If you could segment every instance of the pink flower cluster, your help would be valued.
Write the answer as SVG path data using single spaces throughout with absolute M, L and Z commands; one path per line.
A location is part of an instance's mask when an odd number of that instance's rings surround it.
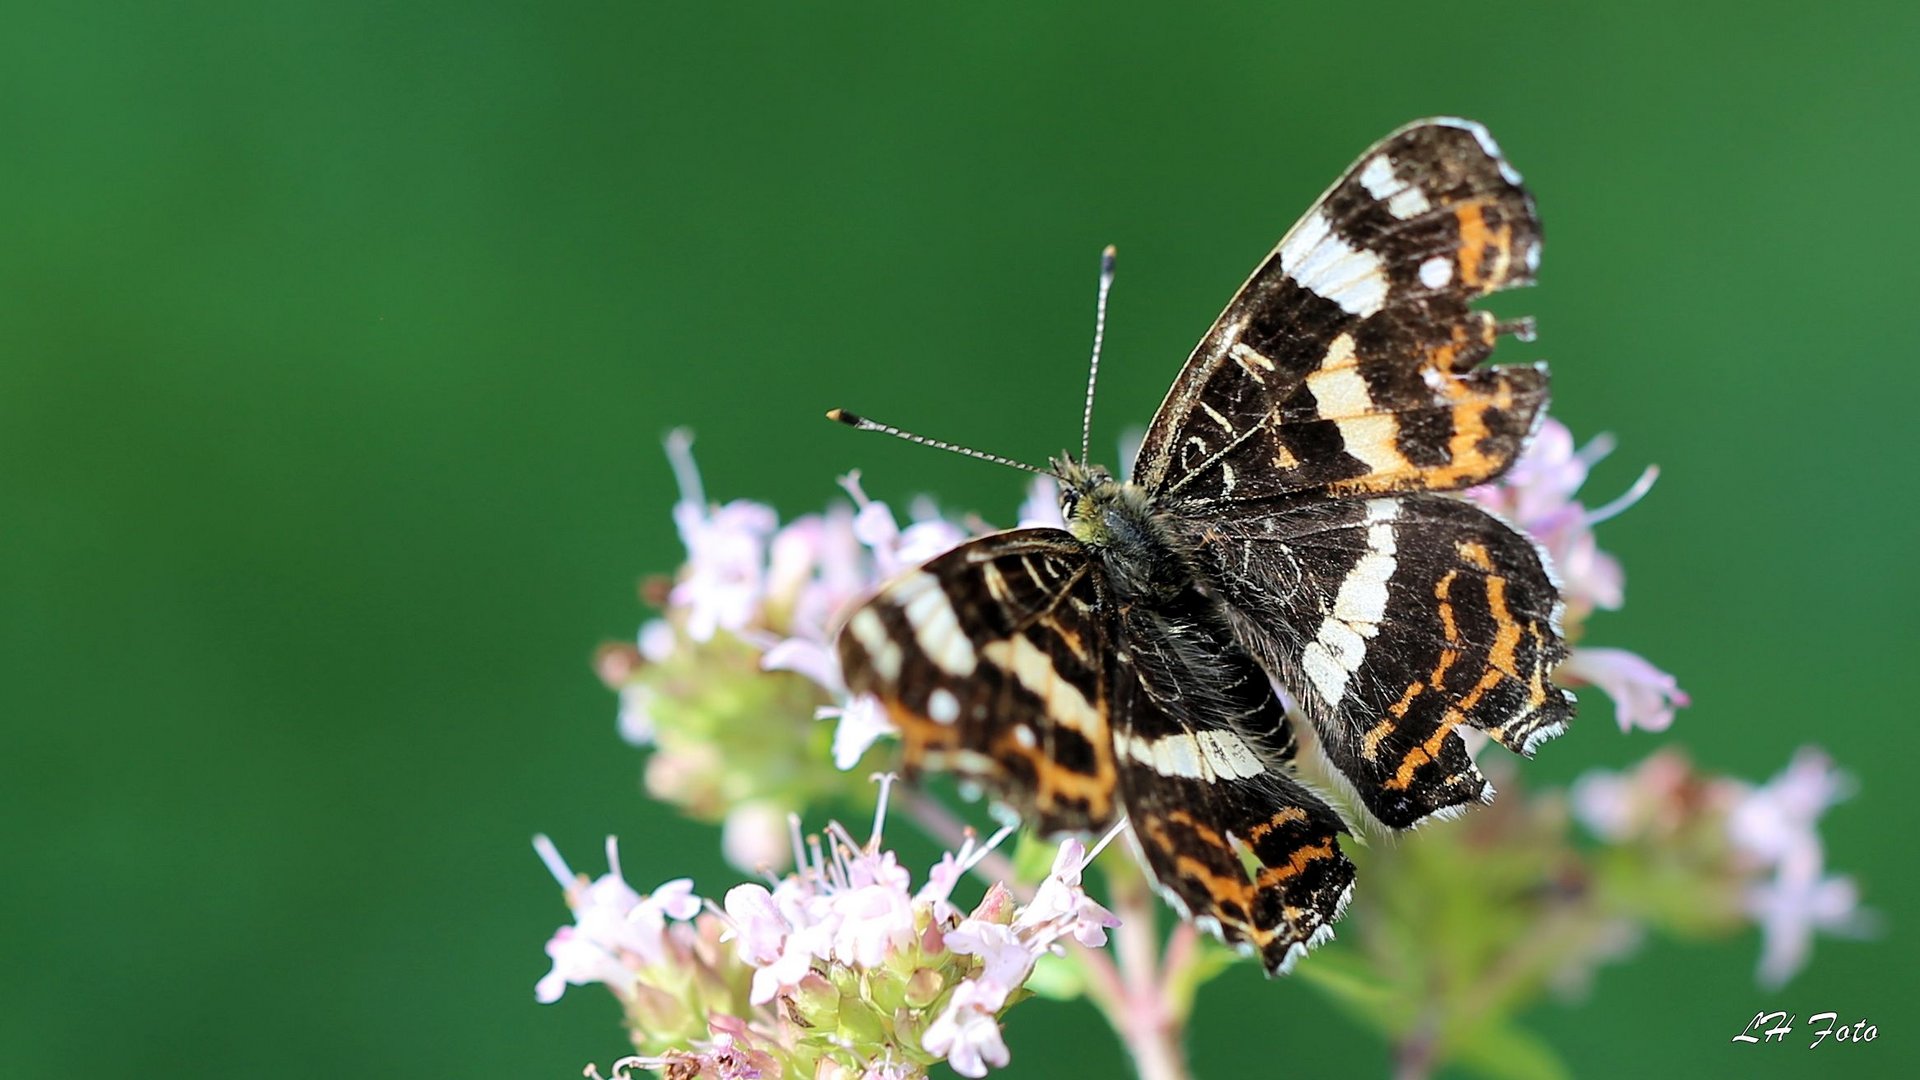
M 1004 830 L 982 845 L 969 837 L 957 853 L 946 853 L 917 890 L 894 854 L 880 845 L 886 800 L 884 785 L 873 834 L 861 844 L 836 822 L 823 837 L 801 838 L 797 820 L 790 825 L 797 870 L 770 883 L 736 885 L 721 904 L 736 971 L 750 972 L 750 989 L 736 1016 L 713 1008 L 711 1000 L 690 1001 L 707 1032 L 695 1046 L 617 1062 L 614 1073 L 679 1064 L 698 1075 L 772 1077 L 783 1075 L 809 1037 L 829 1038 L 830 1044 L 813 1050 L 831 1069 L 807 1074 L 881 1078 L 923 1076 L 925 1063 L 944 1058 L 961 1076 L 978 1077 L 1009 1060 L 998 1018 L 1033 974 L 1037 960 L 1072 941 L 1097 949 L 1119 921 L 1081 887 L 1081 874 L 1092 857 L 1077 840 L 1064 841 L 1032 900 L 1022 905 L 998 882 L 970 912 L 951 901 L 956 883 L 1012 831 Z M 568 985 L 605 984 L 636 1014 L 635 1002 L 700 983 L 684 971 L 703 963 L 670 934 L 669 920 L 689 920 L 709 908 L 681 878 L 643 897 L 621 878 L 614 841 L 608 840 L 609 873 L 591 881 L 573 874 L 546 837 L 535 847 L 566 891 L 576 922 L 557 931 L 546 947 L 554 967 L 535 987 L 540 1002 L 556 1001 Z M 860 1046 L 833 1035 L 834 1022 L 856 1012 L 869 1017 Z M 654 1007 L 653 1015 L 686 1015 L 688 1011 Z M 723 972 L 709 986 L 730 982 Z
M 643 897 L 622 878 L 615 838 L 605 841 L 609 872 L 590 881 L 573 873 L 550 840 L 544 835 L 535 837 L 535 850 L 564 890 L 575 917 L 574 925 L 561 927 L 545 946 L 553 968 L 536 985 L 536 999 L 545 1005 L 559 1000 L 568 985 L 606 984 L 620 997 L 644 967 L 666 961 L 668 949 L 666 935 L 667 919 L 691 920 L 703 907 L 689 879 L 674 879 Z
M 971 912 L 963 916 L 950 899 L 955 884 L 1011 830 L 1004 830 L 983 845 L 969 838 L 958 853 L 946 853 L 917 891 L 892 852 L 882 849 L 879 822 L 867 843 L 859 844 L 837 823 L 829 828 L 824 849 L 817 841 L 803 852 L 797 830 L 794 837 L 798 870 L 768 888 L 755 884 L 738 885 L 727 893 L 724 907 L 736 930 L 739 959 L 755 969 L 750 1000 L 762 1006 L 781 996 L 831 994 L 834 970 L 861 973 L 893 968 L 929 1002 L 931 1019 L 919 1036 L 920 1050 L 945 1060 L 963 1076 L 978 1077 L 1009 1060 L 997 1017 L 1032 974 L 1037 961 L 1069 938 L 1091 948 L 1106 944 L 1106 929 L 1119 925 L 1116 918 L 1081 889 L 1081 874 L 1090 857 L 1077 840 L 1066 840 L 1030 904 L 1016 906 L 1004 885 L 995 884 Z M 956 957 L 974 957 L 974 962 L 955 965 Z
M 1763 785 L 1746 789 L 1730 815 L 1727 829 L 1735 845 L 1757 862 L 1766 878 L 1748 887 L 1743 900 L 1748 914 L 1759 924 L 1764 937 L 1758 979 L 1770 988 L 1782 985 L 1808 961 L 1815 931 L 1851 936 L 1867 934 L 1875 923 L 1872 915 L 1859 907 L 1859 889 L 1851 877 L 1824 874 L 1825 850 L 1815 826 L 1826 810 L 1850 794 L 1851 782 L 1821 749 L 1802 747 L 1783 772 Z
M 1627 492 L 1601 508 L 1589 510 L 1576 497 L 1592 466 L 1612 450 L 1612 440 L 1603 436 L 1576 450 L 1570 431 L 1556 419 L 1546 417 L 1523 455 L 1498 482 L 1469 490 L 1466 495 L 1537 540 L 1559 578 L 1566 607 L 1564 616 L 1569 639 L 1577 641 L 1587 617 L 1595 610 L 1617 610 L 1624 602 L 1624 574 L 1616 558 L 1598 548 L 1592 527 L 1631 508 L 1652 486 L 1658 472 L 1650 466 Z M 1662 731 L 1671 726 L 1676 710 L 1691 703 L 1673 676 L 1628 650 L 1577 645 L 1556 674 L 1562 681 L 1596 686 L 1613 700 L 1620 729 Z
M 683 614 L 686 635 L 703 643 L 722 630 L 761 649 L 763 669 L 789 671 L 806 677 L 838 702 L 819 709 L 820 718 L 838 720 L 832 756 L 842 769 L 851 769 L 873 742 L 894 730 L 875 701 L 849 699 L 830 640 L 836 614 L 892 576 L 955 547 L 970 534 L 925 504 L 917 505 L 911 521 L 903 527 L 886 503 L 866 497 L 854 472 L 841 482 L 855 505 L 798 517 L 782 527 L 769 506 L 740 500 L 717 506 L 707 504 L 691 454 L 691 437 L 676 430 L 666 444 L 682 492 L 673 514 L 687 552 L 687 563 L 669 594 L 669 604 Z M 653 727 L 645 715 L 645 687 L 631 701 L 623 694 L 623 729 L 635 743 L 645 744 Z M 658 619 L 641 630 L 640 653 L 653 660 L 672 648 L 672 631 Z M 1022 511 L 1059 516 L 1049 478 L 1045 492 L 1037 488 Z
M 1824 874 L 1825 850 L 1816 827 L 1821 814 L 1848 794 L 1849 782 L 1820 749 L 1801 748 L 1784 771 L 1762 785 L 1697 773 L 1678 752 L 1659 752 L 1628 773 L 1595 770 L 1581 777 L 1570 791 L 1573 814 L 1597 837 L 1619 845 L 1645 839 L 1669 841 L 1700 821 L 1717 829 L 1717 851 L 1731 877 L 1739 910 L 1761 928 L 1763 945 L 1757 978 L 1769 988 L 1782 985 L 1807 963 L 1815 931 L 1856 936 L 1870 931 L 1874 917 L 1859 906 L 1859 890 L 1851 878 Z

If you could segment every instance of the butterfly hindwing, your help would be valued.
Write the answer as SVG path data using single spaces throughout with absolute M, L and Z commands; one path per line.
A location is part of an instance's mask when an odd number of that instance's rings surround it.
M 1511 750 L 1530 756 L 1538 744 L 1562 732 L 1573 711 L 1570 698 L 1550 682 L 1550 672 L 1566 653 L 1558 631 L 1559 598 L 1534 544 L 1470 503 L 1443 495 L 1415 495 L 1323 504 L 1212 524 L 1202 551 L 1231 610 L 1238 637 L 1291 692 L 1316 728 L 1324 751 L 1375 817 L 1396 829 L 1492 797 L 1455 728 L 1475 727 Z
M 1338 845 L 1344 822 L 1327 803 L 1292 777 L 1282 760 L 1292 750 L 1285 713 L 1263 671 L 1234 643 L 1225 627 L 1203 613 L 1204 601 L 1130 610 L 1122 617 L 1120 660 L 1116 670 L 1115 736 L 1121 787 L 1138 849 L 1161 888 L 1188 916 L 1218 931 L 1225 940 L 1256 952 L 1269 972 L 1284 970 L 1301 954 L 1329 936 L 1351 888 L 1355 870 Z
M 1338 497 L 1407 490 L 1452 490 L 1487 481 L 1511 464 L 1546 399 L 1546 371 L 1537 367 L 1474 368 L 1491 352 L 1500 325 L 1469 303 L 1495 290 L 1532 283 L 1541 236 L 1531 199 L 1482 126 L 1442 118 L 1408 125 L 1369 149 L 1288 234 L 1249 279 L 1195 350 L 1149 428 L 1134 469 L 1135 479 L 1174 505 L 1303 499 L 1318 494 Z
M 1092 831 L 1117 818 L 1110 716 L 1108 640 L 1097 565 L 1071 536 L 1057 529 L 1022 529 L 979 537 L 891 581 L 850 617 L 837 642 L 848 689 L 877 696 L 901 734 L 904 770 L 910 777 L 926 769 L 951 772 L 981 783 L 1048 833 Z

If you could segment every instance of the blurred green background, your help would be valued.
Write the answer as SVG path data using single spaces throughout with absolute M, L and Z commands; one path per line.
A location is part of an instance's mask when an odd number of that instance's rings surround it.
M 1611 429 L 1622 445 L 1590 490 L 1604 500 L 1652 460 L 1666 472 L 1647 502 L 1600 532 L 1629 568 L 1628 608 L 1595 620 L 1591 641 L 1635 648 L 1677 673 L 1697 702 L 1666 736 L 1620 735 L 1600 703 L 1529 772 L 1553 781 L 1681 743 L 1706 767 L 1764 778 L 1814 740 L 1860 777 L 1861 793 L 1826 819 L 1833 868 L 1857 875 L 1888 928 L 1875 944 L 1821 941 L 1810 970 L 1777 994 L 1754 986 L 1757 935 L 1712 948 L 1653 941 L 1635 961 L 1603 970 L 1589 1002 L 1540 1006 L 1530 1020 L 1586 1074 L 1914 1075 L 1916 978 L 1912 665 L 1917 584 L 1914 455 L 1920 6 L 1885 4 L 1078 5 L 366 3 L 326 4 L 8 5 L 0 51 L 0 681 L 6 728 L 2 1073 L 28 1078 L 104 1068 L 151 1077 L 570 1076 L 623 1050 L 612 1000 L 595 990 L 537 1007 L 542 944 L 566 909 L 526 842 L 539 829 L 596 872 L 600 836 L 619 832 L 637 884 L 688 872 L 714 894 L 730 883 L 713 833 L 650 807 L 587 656 L 639 622 L 634 581 L 678 562 L 661 433 L 691 424 L 711 494 L 814 509 L 853 465 L 884 498 L 920 492 L 1006 520 L 1023 486 L 1017 474 L 839 429 L 819 419 L 832 404 L 1028 459 L 1074 440 L 1098 248 L 1121 247 L 1096 446 L 1146 418 L 1190 346 L 1255 261 L 1355 153 L 1406 119 L 1447 112 L 1485 120 L 1537 192 L 1549 238 L 1541 287 L 1499 306 L 1539 316 L 1541 338 L 1501 356 L 1553 361 L 1559 414 L 1581 437 Z M 1239 969 L 1205 991 L 1193 1046 L 1199 1076 L 1380 1074 L 1386 1051 L 1300 986 Z M 1122 1075 L 1124 1063 L 1090 1007 L 1032 1003 L 1012 1017 L 1013 1076 Z M 1868 1047 L 1734 1047 L 1729 1038 L 1761 1008 L 1871 1018 L 1882 1034 Z

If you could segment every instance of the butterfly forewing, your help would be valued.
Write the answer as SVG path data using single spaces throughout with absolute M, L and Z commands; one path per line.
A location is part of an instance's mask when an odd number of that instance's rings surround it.
M 1195 350 L 1149 428 L 1135 465 L 1134 478 L 1173 505 L 1302 499 L 1420 489 L 1452 490 L 1489 480 L 1511 464 L 1546 398 L 1546 373 L 1535 367 L 1473 369 L 1494 347 L 1497 323 L 1468 303 L 1495 290 L 1532 283 L 1541 234 L 1531 199 L 1482 127 L 1467 121 L 1431 120 L 1409 125 L 1374 146 L 1320 199 L 1251 276 Z
M 1082 545 L 1060 529 L 1024 529 L 979 537 L 891 581 L 850 617 L 837 642 L 848 689 L 877 696 L 901 734 L 904 769 L 910 777 L 929 767 L 978 781 L 1049 833 L 1103 829 L 1117 817 L 1110 714 L 1109 638 L 1097 565 Z

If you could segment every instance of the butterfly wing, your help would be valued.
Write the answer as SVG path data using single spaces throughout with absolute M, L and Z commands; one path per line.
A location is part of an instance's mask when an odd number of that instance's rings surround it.
M 1563 731 L 1572 714 L 1572 697 L 1549 681 L 1552 669 L 1566 654 L 1558 629 L 1560 599 L 1535 544 L 1470 503 L 1446 496 L 1422 494 L 1341 502 L 1210 522 L 1196 553 L 1230 607 L 1236 635 L 1294 696 L 1319 733 L 1322 749 L 1377 820 L 1400 829 L 1493 795 L 1455 730 L 1477 728 L 1508 749 L 1530 757 L 1539 744 Z
M 1047 833 L 1094 831 L 1117 819 L 1116 770 L 1112 747 L 1109 652 L 1099 567 L 1071 535 L 1056 529 L 1021 529 L 976 538 L 891 581 L 851 614 L 836 643 L 848 689 L 877 696 L 901 734 L 904 771 L 911 777 L 926 769 L 951 772 L 984 785 Z
M 1469 308 L 1470 302 L 1495 290 L 1532 283 L 1541 235 L 1531 199 L 1482 127 L 1464 120 L 1438 119 L 1411 123 L 1370 148 L 1293 228 L 1249 279 L 1196 348 L 1149 427 L 1132 475 L 1169 506 L 1195 511 L 1217 503 L 1300 501 L 1318 494 L 1345 496 L 1408 490 L 1453 490 L 1486 481 L 1510 465 L 1547 398 L 1546 372 L 1537 366 L 1475 369 L 1490 353 L 1500 328 L 1490 313 Z
M 1269 974 L 1286 970 L 1303 953 L 1327 938 L 1350 893 L 1355 870 L 1336 842 L 1346 828 L 1336 812 L 1281 765 L 1292 750 L 1282 709 L 1265 674 L 1233 640 L 1203 597 L 1189 593 L 1192 602 L 1158 607 L 1133 606 L 1121 616 L 1115 676 L 1115 740 L 1121 786 L 1137 847 L 1164 894 L 1189 918 L 1259 955 Z
M 1497 477 L 1517 456 L 1547 398 L 1544 367 L 1476 367 L 1491 351 L 1500 326 L 1470 303 L 1495 290 L 1531 283 L 1541 240 L 1532 200 L 1482 127 L 1461 120 L 1427 120 L 1400 129 L 1366 152 L 1281 242 L 1203 339 L 1153 421 L 1134 470 L 1158 503 L 1192 529 L 1195 557 L 1229 610 L 1237 640 L 1301 703 L 1329 757 L 1377 819 L 1399 828 L 1492 796 L 1454 729 L 1474 726 L 1524 754 L 1565 727 L 1572 703 L 1547 677 L 1565 651 L 1557 629 L 1558 593 L 1536 547 L 1477 508 L 1458 499 L 1402 493 L 1454 490 Z

